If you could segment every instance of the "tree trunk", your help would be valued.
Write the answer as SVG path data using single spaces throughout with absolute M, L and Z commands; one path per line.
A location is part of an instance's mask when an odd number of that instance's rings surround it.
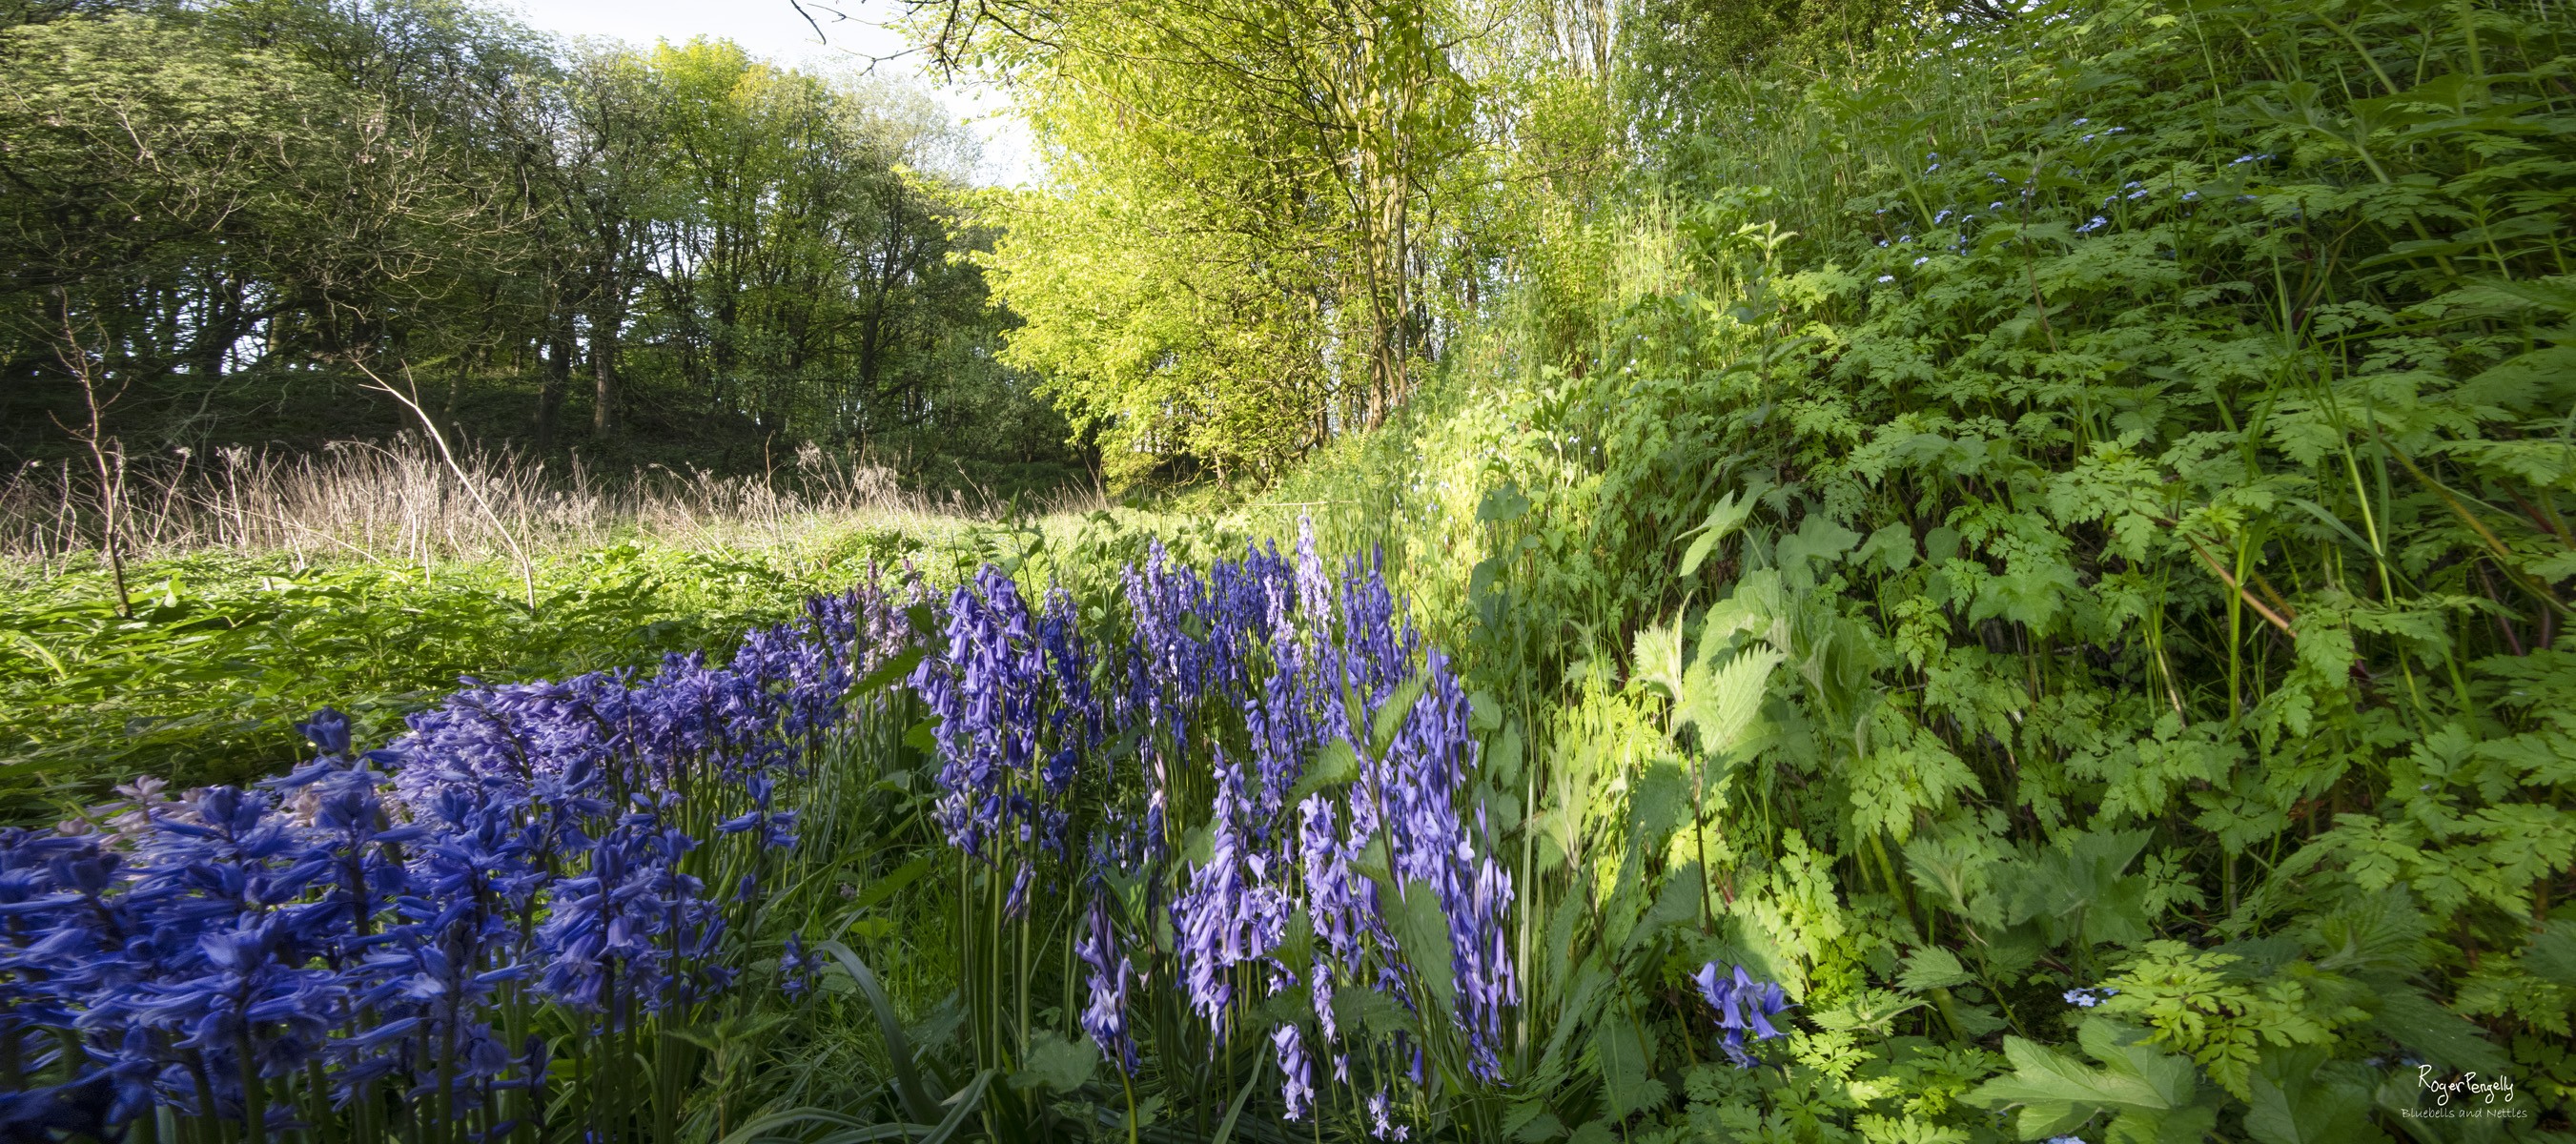
M 617 427 L 617 404 L 618 398 L 615 365 L 617 342 L 615 333 L 616 319 L 605 318 L 594 323 L 590 348 L 595 383 L 592 433 L 597 437 L 608 438 L 615 434 Z
M 572 337 L 568 322 L 561 322 L 554 328 L 541 375 L 535 438 L 537 453 L 549 453 L 553 445 L 571 369 Z

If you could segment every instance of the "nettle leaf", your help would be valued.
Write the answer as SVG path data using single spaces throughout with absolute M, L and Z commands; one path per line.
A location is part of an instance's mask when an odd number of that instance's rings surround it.
M 1356 755 L 1347 739 L 1337 737 L 1323 744 L 1291 790 L 1286 802 L 1293 806 L 1318 791 L 1356 781 L 1359 773 Z
M 2403 886 L 2391 886 L 2379 893 L 2357 896 L 2317 920 L 2308 936 L 2308 947 L 2316 953 L 2315 964 L 2321 970 L 2346 973 L 2376 971 L 2410 974 L 2422 969 L 2430 962 L 2430 921 Z
M 1667 695 L 1677 699 L 1682 693 L 1682 635 L 1679 623 L 1649 625 L 1639 630 L 1634 638 L 1632 653 L 1632 678 L 1635 683 L 1657 687 Z
M 1450 944 L 1448 920 L 1441 907 L 1437 889 L 1426 881 L 1413 880 L 1406 883 L 1400 904 L 1390 912 L 1394 930 L 1406 962 L 1429 990 L 1439 1012 L 1448 1013 L 1455 1001 L 1454 961 Z
M 1098 1049 L 1088 1036 L 1069 1039 L 1051 1031 L 1042 1031 L 1033 1037 L 1025 1066 L 1009 1078 L 1009 1085 L 1016 1089 L 1041 1088 L 1058 1093 L 1074 1091 L 1090 1079 L 1100 1060 Z
M 1672 760 L 1658 759 L 1647 764 L 1631 792 L 1630 813 L 1634 839 L 1649 852 L 1653 851 L 1675 830 L 1695 818 L 1691 776 Z
M 1375 1035 L 1386 1035 L 1410 1030 L 1413 1022 L 1402 1006 L 1388 994 L 1372 989 L 1341 989 L 1334 992 L 1332 1003 L 1335 1021 L 1343 1029 L 1365 1029 Z
M 2063 1133 L 2105 1112 L 2114 1114 L 2116 1130 L 2134 1139 L 2198 1139 L 2215 1121 L 2215 1109 L 2199 1102 L 2196 1071 L 2189 1060 L 2143 1043 L 2141 1031 L 2097 1017 L 2086 1020 L 2079 1030 L 2079 1045 L 2103 1067 L 2094 1068 L 2021 1037 L 2006 1037 L 2003 1050 L 2015 1072 L 1988 1082 L 1966 1095 L 1966 1101 L 1992 1108 L 2020 1108 L 2016 1129 L 2027 1140 Z
M 1691 925 L 1700 919 L 1706 890 L 1698 862 L 1692 861 L 1670 871 L 1657 891 L 1653 902 L 1630 935 L 1626 945 L 1627 950 L 1639 948 L 1669 929 Z
M 1954 953 L 1944 947 L 1930 946 L 1919 950 L 1907 958 L 1898 982 L 1899 988 L 1912 992 L 1921 992 L 1969 983 L 1975 980 L 1974 975 L 1965 968 Z
M 1696 729 L 1701 750 L 1711 755 L 1722 755 L 1739 748 L 1758 714 L 1771 672 L 1786 658 L 1777 650 L 1766 646 L 1741 652 L 1722 665 L 1694 664 L 1684 677 L 1675 713 L 1674 732 L 1689 727 Z
M 2379 1144 L 2389 1139 L 2370 1122 L 2372 1087 L 2351 1065 L 2329 1065 L 2325 1049 L 2304 1048 L 2268 1053 L 2253 1081 L 2244 1122 L 2247 1133 L 2262 1144 Z
M 1373 714 L 1370 721 L 1372 756 L 1383 757 L 1390 748 L 1394 739 L 1425 692 L 1429 679 L 1427 674 L 1418 672 L 1395 688 Z
M 2545 979 L 2570 988 L 2576 988 L 2576 920 L 2561 918 L 2550 923 L 2534 938 L 2522 955 L 2521 963 L 2526 970 Z
M 1613 1119 L 1624 1118 L 1634 1112 L 1663 1105 L 1669 1097 L 1669 1089 L 1654 1077 L 1654 1045 L 1652 1035 L 1642 1030 L 1623 1013 L 1616 1013 L 1601 1023 L 1593 1039 L 1594 1058 L 1603 1084 L 1603 1094 Z
M 2457 1071 L 2476 1071 L 2492 1075 L 2510 1071 L 2511 1063 L 2504 1051 L 2487 1039 L 2481 1028 L 2413 987 L 2386 989 L 2378 997 L 2378 1009 L 2371 1023 L 2376 1030 L 2432 1062 Z
M 1512 1104 L 1506 1114 L 1502 1127 L 1505 1134 L 1518 1144 L 1539 1144 L 1566 1136 L 1566 1128 L 1560 1119 L 1542 1103 L 1535 1099 L 1523 1099 Z

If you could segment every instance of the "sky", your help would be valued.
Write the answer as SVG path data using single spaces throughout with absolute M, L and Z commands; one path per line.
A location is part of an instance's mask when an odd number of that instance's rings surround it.
M 900 34 L 885 26 L 900 9 L 888 0 L 828 0 L 804 4 L 804 15 L 791 0 L 499 0 L 503 8 L 515 8 L 528 25 L 568 37 L 604 37 L 647 47 L 659 39 L 680 43 L 697 36 L 731 39 L 753 54 L 783 63 L 832 72 L 873 65 L 878 76 L 920 77 L 925 67 Z M 924 88 L 962 121 L 971 123 L 983 146 L 977 181 L 998 186 L 1032 181 L 1037 174 L 1028 132 L 1001 93 L 982 85 L 936 86 L 924 81 Z

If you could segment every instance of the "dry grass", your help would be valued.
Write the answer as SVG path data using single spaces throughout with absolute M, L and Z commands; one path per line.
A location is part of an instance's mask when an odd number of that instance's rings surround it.
M 121 494 L 107 493 L 73 467 L 31 463 L 0 483 L 0 558 L 42 563 L 101 551 L 108 495 L 121 495 L 118 541 L 129 559 L 219 550 L 291 553 L 299 562 L 354 559 L 421 564 L 506 554 L 512 543 L 535 550 L 584 547 L 638 534 L 686 546 L 787 545 L 821 527 L 906 527 L 994 515 L 1000 507 L 986 494 L 931 495 L 900 489 L 894 469 L 865 461 L 843 464 L 809 444 L 790 467 L 768 476 L 722 477 L 703 471 L 677 472 L 656 466 L 611 477 L 578 465 L 558 469 L 513 451 L 470 450 L 456 457 L 468 489 L 427 439 L 407 435 L 389 443 L 337 442 L 319 453 L 295 454 L 227 448 L 209 458 L 180 453 L 164 464 L 128 470 Z M 1055 498 L 1078 510 L 1079 495 Z

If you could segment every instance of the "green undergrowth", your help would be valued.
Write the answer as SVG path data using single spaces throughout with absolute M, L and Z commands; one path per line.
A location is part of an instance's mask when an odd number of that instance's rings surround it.
M 2575 1109 L 2576 642 L 2567 635 L 2576 558 L 2576 266 L 2576 99 L 2564 13 L 2540 6 L 2346 0 L 2056 8 L 1850 66 L 1709 80 L 1698 116 L 1622 208 L 1542 248 L 1515 311 L 1460 338 L 1442 382 L 1397 425 L 1319 456 L 1240 520 L 1263 532 L 1313 512 L 1331 547 L 1385 549 L 1422 617 L 1544 760 L 1496 824 L 1521 848 L 1525 1048 L 1512 1067 L 1515 1140 L 2317 1140 L 2566 1138 Z M 1687 975 L 1711 958 L 1780 979 L 1799 1005 L 1796 1031 L 1748 1070 L 1711 1062 L 1713 1026 Z M 2512 1104 L 2435 1120 L 2433 1081 L 2475 1073 L 2516 1083 Z
M 210 553 L 148 562 L 128 568 L 133 614 L 121 615 L 104 567 L 12 567 L 0 581 L 0 810 L 8 821 L 42 821 L 100 796 L 108 785 L 145 774 L 181 787 L 245 782 L 294 764 L 301 748 L 293 724 L 325 704 L 348 712 L 364 741 L 381 742 L 400 730 L 401 718 L 455 689 L 463 676 L 498 682 L 649 666 L 671 653 L 726 654 L 745 629 L 790 618 L 811 593 L 846 588 L 874 563 L 945 559 L 965 521 L 926 529 L 822 529 L 791 544 L 692 549 L 643 538 L 597 548 L 536 554 L 526 569 L 507 557 L 422 565 L 299 562 L 285 554 Z

